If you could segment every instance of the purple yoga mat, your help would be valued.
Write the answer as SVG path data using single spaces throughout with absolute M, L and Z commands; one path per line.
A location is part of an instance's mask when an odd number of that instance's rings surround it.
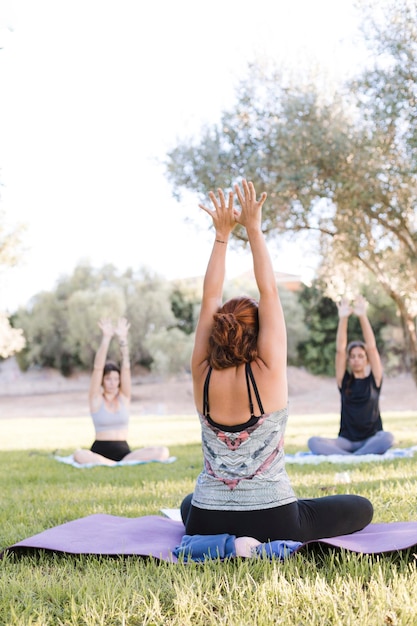
M 179 544 L 184 533 L 184 524 L 161 516 L 147 516 L 136 518 L 121 517 L 104 514 L 96 514 L 77 519 L 52 528 L 14 544 L 8 550 L 18 551 L 22 549 L 44 549 L 52 551 L 77 554 L 118 555 L 129 555 L 152 556 L 159 559 L 169 561 L 176 561 L 176 557 L 170 553 L 172 549 Z
M 6 549 L 15 552 L 40 549 L 73 554 L 122 555 L 151 556 L 161 560 L 176 562 L 176 558 L 171 551 L 180 544 L 185 531 L 183 523 L 160 516 L 147 516 L 136 518 L 130 518 L 101 514 L 94 514 L 54 527 L 17 543 Z M 357 553 L 374 554 L 403 550 L 417 545 L 417 520 L 408 522 L 398 522 L 371 524 L 361 531 L 348 535 L 322 539 L 305 543 L 297 551 L 314 544 L 324 544 L 349 550 Z
M 325 538 L 315 541 L 309 542 L 303 545 L 310 545 L 316 543 L 322 543 L 360 553 L 369 554 L 376 553 L 383 553 L 407 549 L 417 545 L 417 521 L 411 521 L 407 522 L 375 523 L 369 525 L 362 530 L 352 534 L 329 538 Z

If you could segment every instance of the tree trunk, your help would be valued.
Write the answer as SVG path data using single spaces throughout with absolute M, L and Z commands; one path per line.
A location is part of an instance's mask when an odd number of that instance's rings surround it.
M 391 292 L 390 294 L 396 303 L 400 314 L 403 330 L 406 348 L 406 352 L 407 366 L 411 374 L 417 387 L 417 341 L 416 322 L 414 318 L 407 309 L 406 303 L 404 301 L 398 294 L 394 294 Z

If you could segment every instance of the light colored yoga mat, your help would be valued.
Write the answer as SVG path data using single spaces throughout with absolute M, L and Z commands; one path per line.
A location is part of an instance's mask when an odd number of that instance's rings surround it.
M 133 460 L 125 461 L 121 460 L 112 465 L 105 465 L 98 463 L 94 463 L 80 464 L 75 461 L 73 455 L 63 456 L 54 455 L 53 458 L 58 461 L 72 466 L 77 468 L 84 469 L 95 467 L 108 467 L 112 468 L 122 466 L 138 465 L 150 463 L 162 463 L 167 464 L 172 463 L 176 461 L 176 457 L 172 456 L 167 459 L 163 461 L 157 460 Z
M 325 462 L 334 464 L 343 463 L 353 464 L 358 463 L 392 460 L 400 458 L 412 458 L 417 452 L 417 445 L 409 448 L 393 448 L 380 455 L 376 454 L 360 455 L 348 454 L 350 455 L 317 455 L 310 452 L 298 452 L 294 454 L 285 454 L 285 460 L 287 464 L 320 464 Z

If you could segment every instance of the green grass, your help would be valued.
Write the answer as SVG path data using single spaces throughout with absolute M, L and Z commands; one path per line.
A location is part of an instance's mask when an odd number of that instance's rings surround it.
M 417 624 L 417 578 L 416 555 L 411 551 L 381 556 L 357 555 L 349 552 L 323 549 L 297 554 L 283 562 L 260 562 L 252 559 L 200 564 L 175 565 L 137 558 L 115 558 L 51 554 L 44 552 L 22 555 L 8 553 L 0 562 L 0 624 L 8 626 L 187 625 L 268 626 L 274 624 L 320 626 L 333 624 L 367 626 Z M 133 446 L 166 443 L 178 460 L 171 465 L 155 464 L 114 468 L 100 467 L 80 470 L 57 462 L 51 457 L 54 451 L 69 455 L 75 447 L 91 445 L 92 432 L 88 420 L 83 418 L 57 419 L 1 420 L 0 490 L 0 549 L 53 526 L 94 513 L 103 513 L 132 517 L 158 515 L 161 508 L 178 508 L 184 494 L 191 492 L 202 461 L 197 418 L 180 416 L 133 418 L 129 441 Z M 357 493 L 370 498 L 375 508 L 374 522 L 416 520 L 417 484 L 417 458 L 361 464 L 288 465 L 287 469 L 298 497 L 314 497 L 331 493 Z M 307 438 L 312 434 L 336 435 L 338 415 L 291 416 L 286 439 L 286 452 L 306 449 Z M 397 446 L 415 445 L 416 413 L 397 413 L 384 415 L 384 426 L 395 433 Z M 338 484 L 336 473 L 349 471 L 350 484 Z

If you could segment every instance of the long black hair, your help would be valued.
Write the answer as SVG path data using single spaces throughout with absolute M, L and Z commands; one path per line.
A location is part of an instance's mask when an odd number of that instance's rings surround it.
M 367 357 L 366 346 L 364 342 L 360 340 L 352 340 L 347 346 L 346 352 L 348 358 L 351 352 L 354 348 L 359 347 L 364 350 Z M 351 385 L 354 379 L 354 375 L 351 371 L 347 371 L 349 376 L 346 382 L 345 392 L 348 396 L 351 392 Z

